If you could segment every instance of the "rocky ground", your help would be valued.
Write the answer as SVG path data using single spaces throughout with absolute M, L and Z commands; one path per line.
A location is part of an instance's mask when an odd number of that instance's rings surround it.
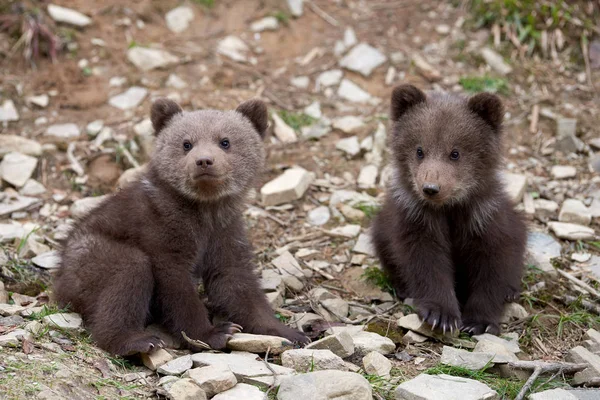
M 0 197 L 0 398 L 91 399 L 163 397 L 174 399 L 451 399 L 591 399 L 599 397 L 600 376 L 600 245 L 596 231 L 600 215 L 599 102 L 594 84 L 600 76 L 599 5 L 582 0 L 566 12 L 559 4 L 555 19 L 533 37 L 522 26 L 500 21 L 479 27 L 478 22 L 494 17 L 492 0 L 485 12 L 467 2 L 326 0 L 116 1 L 63 0 L 55 3 L 27 2 L 10 1 L 0 6 L 0 28 L 12 20 L 19 5 L 30 12 L 28 35 L 0 32 L 0 171 L 3 187 Z M 304 349 L 295 349 L 282 339 L 239 334 L 230 342 L 231 353 L 190 352 L 169 349 L 131 359 L 112 358 L 97 348 L 82 328 L 81 318 L 52 304 L 51 274 L 56 265 L 55 252 L 74 219 L 88 212 L 113 191 L 136 179 L 152 151 L 153 139 L 147 112 L 153 99 L 164 95 L 176 100 L 187 109 L 210 108 L 229 109 L 255 95 L 268 102 L 273 119 L 267 146 L 269 167 L 246 213 L 264 289 L 279 319 L 306 332 L 314 341 Z M 465 93 L 482 90 L 498 91 L 506 105 L 506 189 L 531 222 L 522 299 L 506 307 L 502 336 L 444 336 L 423 325 L 407 302 L 398 303 L 372 252 L 367 226 L 379 207 L 390 170 L 386 167 L 387 107 L 392 86 L 405 81 L 423 88 Z M 61 43 L 49 41 L 45 28 L 58 34 Z

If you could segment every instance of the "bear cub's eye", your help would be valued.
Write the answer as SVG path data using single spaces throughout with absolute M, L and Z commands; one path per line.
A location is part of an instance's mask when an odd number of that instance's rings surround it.
M 185 151 L 187 151 L 191 150 L 193 146 L 189 141 L 185 141 L 183 144 L 183 147 Z
M 455 150 L 450 153 L 450 159 L 453 160 L 458 160 L 460 156 L 459 152 Z
M 222 139 L 220 143 L 220 146 L 224 149 L 228 149 L 230 147 L 230 143 L 228 139 Z
M 424 154 L 423 150 L 419 147 L 416 152 L 416 154 L 419 159 L 423 159 L 424 158 Z

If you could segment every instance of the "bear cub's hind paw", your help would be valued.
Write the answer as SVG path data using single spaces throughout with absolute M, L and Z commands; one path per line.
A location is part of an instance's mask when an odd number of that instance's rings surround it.
M 211 330 L 204 337 L 202 341 L 209 345 L 212 349 L 219 350 L 224 349 L 231 338 L 233 334 L 241 332 L 243 328 L 239 325 L 234 323 L 228 322 L 220 322 L 215 324 Z
M 439 330 L 444 333 L 458 331 L 461 324 L 460 313 L 456 308 L 456 310 L 429 300 L 415 300 L 417 308 L 417 312 L 421 319 L 430 325 L 433 330 Z
M 157 336 L 147 334 L 143 334 L 136 337 L 132 338 L 127 342 L 123 344 L 122 349 L 115 351 L 115 354 L 124 356 L 128 356 L 133 355 L 137 353 L 149 353 L 159 348 L 165 347 L 164 341 Z
M 488 333 L 494 335 L 500 335 L 500 328 L 497 323 L 481 321 L 466 320 L 461 327 L 461 331 L 466 333 L 470 335 L 479 335 L 484 333 Z

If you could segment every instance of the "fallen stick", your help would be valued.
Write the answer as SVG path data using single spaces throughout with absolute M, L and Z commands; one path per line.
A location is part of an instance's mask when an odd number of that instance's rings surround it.
M 588 364 L 558 363 L 550 363 L 535 361 L 519 361 L 515 362 L 510 362 L 508 367 L 525 370 L 532 370 L 533 372 L 524 385 L 521 390 L 515 398 L 515 400 L 523 400 L 525 396 L 535 381 L 541 374 L 548 373 L 556 373 L 573 374 L 588 368 Z
M 337 27 L 339 26 L 339 22 L 334 18 L 324 11 L 311 1 L 307 2 L 307 3 L 313 12 L 323 19 L 325 21 L 332 25 L 332 26 Z
M 68 146 L 67 151 L 67 158 L 71 164 L 70 167 L 78 176 L 83 176 L 85 173 L 83 168 L 79 162 L 76 158 L 74 154 L 75 146 L 75 142 L 71 142 Z
M 600 299 L 600 293 L 593 288 L 589 285 L 577 278 L 576 278 L 570 274 L 562 270 L 557 268 L 558 273 L 586 291 L 591 294 L 598 299 Z
M 579 303 L 584 309 L 597 315 L 600 315 L 600 307 L 584 299 L 579 299 L 578 297 L 567 295 L 560 297 L 555 295 L 555 299 L 560 301 L 566 305 L 570 305 L 572 304 Z

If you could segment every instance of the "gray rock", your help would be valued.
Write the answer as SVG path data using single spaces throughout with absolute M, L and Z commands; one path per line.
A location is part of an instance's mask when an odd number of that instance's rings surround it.
M 372 391 L 371 386 L 367 380 L 359 374 L 351 372 L 335 371 L 319 371 L 295 376 L 284 380 L 279 389 L 277 396 L 277 400 L 297 400 L 301 399 L 322 400 L 372 400 Z
M 343 358 L 353 355 L 355 350 L 354 345 L 354 341 L 349 333 L 345 332 L 342 332 L 337 334 L 324 337 L 324 338 L 317 341 L 311 343 L 306 346 L 306 349 L 327 349 L 331 351 L 335 354 Z
M 52 125 L 48 127 L 45 133 L 46 136 L 52 136 L 58 138 L 67 140 L 69 139 L 78 137 L 80 135 L 80 131 L 78 126 L 72 123 L 67 123 L 65 124 L 58 124 Z
M 536 214 L 547 217 L 551 217 L 558 211 L 559 207 L 558 203 L 554 201 L 543 199 L 534 199 L 534 205 Z
M 180 375 L 192 368 L 192 363 L 191 356 L 190 355 L 179 357 L 168 362 L 158 367 L 157 372 L 164 375 Z
M 358 117 L 354 116 L 345 116 L 333 120 L 332 127 L 341 131 L 345 133 L 352 134 L 357 132 L 361 130 L 365 125 L 362 119 Z
M 502 56 L 491 49 L 487 48 L 483 48 L 481 51 L 482 56 L 486 62 L 491 68 L 497 72 L 502 75 L 506 75 L 512 73 L 512 67 L 505 62 Z
M 299 17 L 303 15 L 303 0 L 286 0 L 289 9 L 291 14 L 295 17 Z
M 71 216 L 75 218 L 80 218 L 84 216 L 100 205 L 106 199 L 110 197 L 110 195 L 105 195 L 101 196 L 93 197 L 88 197 L 77 200 L 73 203 L 70 209 Z
M 40 156 L 42 153 L 42 146 L 36 141 L 19 136 L 15 135 L 0 135 L 0 158 L 7 154 L 13 152 L 19 153 L 31 156 Z
M 344 32 L 343 42 L 346 48 L 349 48 L 357 44 L 358 41 L 355 32 L 352 27 L 347 27 Z
M 221 393 L 212 398 L 212 400 L 266 400 L 267 396 L 265 392 L 262 391 L 255 386 L 250 385 L 242 383 L 238 383 L 235 387 L 231 389 Z
M 351 158 L 353 158 L 360 154 L 361 150 L 360 148 L 360 144 L 356 135 L 351 137 L 339 140 L 336 145 L 336 149 L 341 151 Z
M 272 309 L 276 309 L 281 307 L 285 304 L 284 303 L 283 291 L 277 290 L 278 291 L 267 293 L 265 295 L 266 297 L 268 302 Z
M 515 174 L 504 172 L 503 175 L 503 179 L 505 183 L 505 187 L 510 199 L 516 204 L 520 203 L 522 200 L 527 187 L 527 178 L 525 175 Z
M 285 285 L 285 287 L 293 291 L 294 292 L 301 292 L 304 288 L 304 284 L 301 280 L 296 277 L 292 275 L 284 275 L 282 278 L 283 282 Z
M 564 389 L 560 388 L 548 390 L 545 391 L 531 394 L 528 397 L 529 400 L 578 400 L 579 398 L 568 391 Z
M 104 121 L 99 119 L 91 122 L 87 124 L 86 129 L 86 133 L 90 136 L 95 137 L 104 127 Z
M 168 352 L 165 349 L 159 348 L 150 353 L 143 353 L 141 356 L 143 364 L 152 371 L 156 371 L 160 366 L 167 363 L 172 360 L 173 360 L 173 356 Z
M 310 224 L 314 226 L 321 226 L 325 224 L 329 221 L 331 215 L 328 206 L 321 206 L 309 211 L 307 219 Z
M 297 261 L 292 254 L 286 251 L 276 258 L 272 260 L 272 264 L 279 270 L 282 275 L 291 275 L 295 276 L 299 278 L 303 278 L 304 276 L 302 269 Z
M 184 89 L 189 86 L 188 85 L 184 80 L 177 75 L 175 74 L 170 74 L 165 84 L 168 87 L 172 87 L 176 89 Z
M 48 251 L 50 252 L 43 253 L 35 257 L 31 260 L 33 264 L 41 268 L 48 269 L 57 269 L 60 265 L 60 259 L 58 251 Z
M 559 213 L 558 220 L 561 222 L 573 223 L 583 225 L 589 225 L 592 219 L 592 215 L 588 209 L 583 203 L 582 201 L 574 199 L 566 199 L 563 203 Z
M 583 150 L 584 144 L 576 137 L 576 129 L 577 119 L 560 117 L 556 121 L 556 144 L 555 146 L 556 150 L 566 153 L 572 153 Z
M 26 100 L 28 103 L 32 104 L 41 108 L 44 108 L 48 106 L 49 102 L 49 96 L 46 94 L 41 94 L 43 95 L 31 96 L 27 97 Z
M 175 33 L 179 33 L 184 31 L 188 28 L 190 24 L 194 19 L 194 14 L 193 10 L 189 7 L 185 6 L 180 6 L 173 9 L 166 13 L 165 19 L 167 26 L 171 31 Z
M 3 180 L 18 188 L 22 188 L 31 177 L 37 166 L 37 158 L 19 153 L 15 152 L 7 153 L 0 163 L 0 168 L 2 179 Z
M 345 362 L 338 356 L 329 350 L 321 349 L 295 349 L 283 352 L 281 356 L 282 365 L 287 368 L 290 368 L 302 373 L 311 372 L 315 370 L 345 370 Z
M 40 200 L 36 198 L 29 197 L 23 196 L 12 196 L 4 198 L 0 204 L 0 217 L 11 215 L 12 213 L 27 209 L 40 202 Z
M 344 226 L 335 228 L 327 232 L 333 236 L 338 237 L 353 238 L 358 236 L 361 230 L 361 229 L 360 225 L 349 224 Z
M 301 128 L 302 136 L 307 139 L 319 139 L 324 136 L 331 132 L 332 129 L 330 121 L 326 119 L 322 119 L 309 126 L 305 126 Z
M 494 354 L 478 352 L 469 352 L 469 351 L 447 346 L 444 345 L 440 362 L 443 364 L 458 367 L 464 368 L 475 371 L 480 370 L 489 365 L 493 365 Z
M 229 354 L 201 353 L 192 354 L 192 360 L 195 367 L 208 366 L 216 366 L 229 367 L 239 381 L 269 386 L 272 384 L 277 384 L 284 378 L 293 374 L 294 370 L 274 364 L 268 364 L 275 372 L 276 376 L 273 376 L 273 372 L 266 366 L 264 361 L 258 361 L 255 355 L 251 353 L 238 352 Z
M 0 303 L 0 316 L 5 317 L 6 317 L 18 314 L 25 310 L 27 308 L 22 306 L 11 304 Z
M 351 102 L 358 103 L 368 103 L 373 101 L 373 97 L 367 92 L 361 88 L 353 82 L 347 79 L 343 79 L 338 89 L 337 94 L 341 99 L 347 100 Z
M 378 170 L 377 166 L 371 164 L 365 166 L 361 168 L 357 181 L 359 188 L 364 189 L 374 188 L 375 187 L 378 174 Z
M 522 319 L 528 317 L 528 313 L 523 306 L 517 303 L 509 303 L 505 305 L 503 314 L 500 320 L 501 323 L 508 323 L 512 321 Z
M 217 53 L 225 56 L 237 62 L 248 62 L 248 54 L 250 50 L 246 43 L 239 38 L 231 35 L 226 37 L 219 42 L 217 46 Z
M 252 23 L 250 28 L 254 32 L 262 32 L 268 30 L 274 31 L 278 29 L 279 25 L 277 18 L 271 16 L 265 17 L 259 20 Z
M 569 240 L 589 240 L 594 239 L 595 235 L 594 229 L 581 225 L 571 223 L 557 222 L 552 221 L 548 223 L 548 226 L 553 233 L 559 238 Z
M 52 4 L 49 4 L 47 8 L 48 13 L 53 20 L 57 22 L 68 24 L 79 27 L 84 27 L 89 25 L 93 22 L 89 17 L 75 10 L 68 8 Z
M 43 322 L 53 327 L 57 327 L 66 330 L 79 330 L 82 326 L 83 322 L 81 316 L 76 313 L 58 313 L 49 315 L 43 318 Z
M 402 342 L 407 345 L 410 344 L 414 344 L 423 343 L 427 341 L 429 337 L 420 334 L 413 331 L 409 331 L 402 337 Z
M 573 384 L 577 386 L 585 384 L 591 380 L 600 378 L 600 357 L 581 346 L 577 346 L 569 351 L 567 358 L 568 361 L 576 363 L 586 363 L 590 366 L 582 371 L 575 374 L 573 378 Z
M 171 400 L 207 400 L 207 397 L 204 391 L 192 380 L 188 378 L 184 378 L 178 380 L 171 385 L 167 390 L 168 394 L 168 398 Z
M 114 96 L 109 99 L 109 104 L 114 107 L 118 108 L 122 110 L 126 110 L 137 107 L 144 100 L 148 93 L 147 89 L 140 87 L 135 86 L 130 88 L 126 91 L 118 95 Z
M 0 317 L 0 326 L 6 327 L 17 326 L 21 325 L 25 323 L 25 321 L 22 316 L 15 315 L 11 315 L 13 316 L 4 317 Z
M 485 334 L 472 336 L 478 342 L 473 351 L 480 352 L 496 354 L 498 356 L 502 355 L 506 355 L 507 357 L 512 358 L 510 355 L 519 354 L 521 351 L 518 344 L 518 340 L 510 341 L 500 337 L 485 333 Z M 499 346 L 493 346 L 489 343 L 492 343 Z M 489 349 L 497 349 L 497 351 L 492 351 Z M 504 348 L 505 352 L 501 350 Z
M 310 78 L 307 76 L 298 76 L 290 79 L 290 84 L 295 87 L 301 89 L 307 89 L 310 83 Z
M 302 197 L 314 179 L 315 175 L 300 167 L 294 167 L 289 169 L 285 170 L 283 174 L 265 184 L 261 189 L 261 193 L 262 201 L 265 206 L 270 206 L 282 204 L 296 200 Z
M 377 199 L 367 194 L 349 190 L 338 190 L 333 192 L 330 198 L 329 202 L 330 208 L 334 209 L 341 203 L 354 207 L 359 205 L 363 205 L 377 207 L 379 206 Z
M 31 334 L 23 329 L 17 329 L 10 332 L 0 336 L 0 346 L 18 346 L 20 341 L 24 338 L 31 341 L 32 339 Z
M 546 272 L 555 272 L 551 261 L 553 258 L 560 257 L 561 253 L 561 244 L 550 235 L 540 232 L 531 232 L 528 234 L 527 249 L 527 258 L 529 263 Z
M 553 178 L 558 179 L 568 179 L 576 177 L 577 173 L 577 171 L 575 167 L 571 166 L 568 166 L 556 165 L 551 168 L 551 174 Z
M 355 352 L 365 355 L 373 351 L 379 352 L 384 355 L 390 354 L 394 352 L 396 347 L 393 341 L 390 339 L 373 332 L 362 331 L 351 334 L 355 347 Z
M 281 291 L 285 290 L 284 284 L 281 275 L 275 271 L 270 269 L 263 269 L 261 273 L 262 276 L 261 281 L 261 288 L 265 291 L 270 292 L 277 291 L 277 290 Z
M 284 122 L 278 114 L 274 112 L 272 116 L 274 123 L 274 131 L 273 129 L 275 135 L 281 142 L 286 143 L 292 143 L 297 141 L 297 136 L 293 128 L 292 128 Z
M 13 100 L 8 99 L 3 102 L 0 108 L 0 122 L 4 122 L 19 121 L 19 115 L 14 104 Z
M 494 400 L 499 399 L 498 394 L 486 385 L 475 380 L 462 377 L 449 376 L 444 374 L 438 375 L 432 375 L 422 374 L 411 380 L 403 383 L 396 389 L 395 395 L 396 400 L 437 400 L 441 399 L 448 400 Z
M 320 119 L 322 116 L 321 106 L 319 101 L 314 101 L 308 106 L 304 108 L 304 114 L 305 114 L 315 119 Z
M 316 82 L 316 90 L 320 90 L 323 88 L 339 84 L 343 76 L 343 71 L 339 69 L 334 69 L 332 70 L 325 71 L 318 75 Z
M 17 239 L 22 239 L 26 235 L 26 231 L 20 224 L 16 223 L 11 223 L 7 224 L 0 224 L 0 242 L 5 243 L 9 243 L 13 242 Z
M 164 50 L 135 46 L 137 47 L 130 48 L 127 52 L 127 59 L 141 71 L 149 71 L 155 69 L 164 68 L 179 62 L 179 58 Z
M 366 373 L 370 375 L 374 375 L 384 377 L 389 377 L 391 371 L 392 365 L 390 361 L 384 356 L 378 352 L 369 352 L 362 360 L 363 366 Z
M 366 77 L 370 76 L 373 70 L 384 63 L 388 58 L 378 50 L 366 43 L 361 43 L 356 46 L 343 58 L 339 62 L 340 66 L 349 70 L 360 73 Z
M 293 347 L 293 344 L 288 339 L 280 337 L 267 335 L 260 335 L 245 333 L 235 333 L 227 343 L 227 347 L 233 350 L 259 354 L 262 353 L 266 353 L 269 349 L 270 354 L 279 354 L 287 348 Z
M 182 376 L 192 379 L 206 394 L 210 398 L 218 394 L 226 391 L 237 385 L 237 379 L 231 370 L 227 367 L 216 365 L 214 366 L 210 366 L 190 369 Z
M 365 233 L 359 234 L 359 236 L 355 245 L 352 250 L 354 253 L 365 254 L 374 257 L 375 255 L 375 251 L 371 240 L 371 236 Z

